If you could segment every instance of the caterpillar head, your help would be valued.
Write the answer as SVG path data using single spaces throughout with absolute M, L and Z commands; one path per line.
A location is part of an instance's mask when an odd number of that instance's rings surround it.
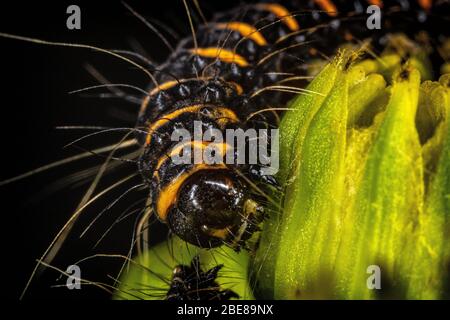
M 196 300 L 228 300 L 232 298 L 239 298 L 239 295 L 229 289 L 222 290 L 220 286 L 216 281 L 219 272 L 224 265 L 218 265 L 204 272 L 201 267 L 199 257 L 195 256 L 192 260 L 190 265 L 178 265 L 173 269 L 172 278 L 169 289 L 166 295 L 166 300 L 171 301 Z
M 168 212 L 167 221 L 171 230 L 182 239 L 197 246 L 208 248 L 227 244 L 238 250 L 243 243 L 257 230 L 257 225 L 261 220 L 263 210 L 250 193 L 250 188 L 242 178 L 227 170 L 202 170 L 193 175 L 183 183 L 179 190 L 176 203 Z

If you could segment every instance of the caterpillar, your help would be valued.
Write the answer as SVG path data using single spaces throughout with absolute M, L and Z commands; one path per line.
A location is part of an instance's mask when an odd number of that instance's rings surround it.
M 232 10 L 216 14 L 211 21 L 199 26 L 193 35 L 180 40 L 176 49 L 162 65 L 150 65 L 153 81 L 139 100 L 140 110 L 134 132 L 141 149 L 137 157 L 137 169 L 143 180 L 142 186 L 148 194 L 148 206 L 160 221 L 168 225 L 170 231 L 191 244 L 205 248 L 211 248 L 226 244 L 238 250 L 246 245 L 247 240 L 257 231 L 266 214 L 267 199 L 264 193 L 265 186 L 278 187 L 275 176 L 262 174 L 264 167 L 259 164 L 215 164 L 199 163 L 175 164 L 172 156 L 184 151 L 178 141 L 172 141 L 171 134 L 176 129 L 184 129 L 193 133 L 195 124 L 200 122 L 203 130 L 216 129 L 224 135 L 227 129 L 258 129 L 276 128 L 282 108 L 294 93 L 314 94 L 302 90 L 309 77 L 308 64 L 316 59 L 323 60 L 334 54 L 340 45 L 351 42 L 359 43 L 368 38 L 375 51 L 388 45 L 390 34 L 401 32 L 413 37 L 426 30 L 427 41 L 438 47 L 448 32 L 441 22 L 448 18 L 449 1 L 396 1 L 362 0 L 348 1 L 312 0 L 307 1 L 263 1 L 244 4 Z M 202 153 L 210 147 L 223 158 L 229 152 L 237 157 L 237 151 L 224 142 L 206 141 L 191 141 L 185 144 L 194 152 Z M 383 16 L 381 29 L 369 30 L 366 26 L 366 9 L 371 4 L 382 8 Z M 150 218 L 145 213 L 137 227 L 137 235 L 142 234 L 144 222 Z M 438 70 L 443 58 L 436 54 L 434 70 Z M 250 156 L 248 149 L 243 152 Z
M 217 275 L 223 265 L 218 265 L 206 271 L 201 270 L 199 257 L 195 256 L 192 260 L 190 265 L 179 265 L 174 268 L 172 277 L 169 288 L 166 295 L 166 300 L 171 301 L 200 300 L 215 300 L 217 301 L 228 300 L 232 298 L 240 298 L 236 293 L 229 289 L 222 290 L 216 281 Z
M 157 279 L 161 282 L 161 286 L 157 285 L 149 285 L 145 283 L 137 283 L 130 287 L 118 288 L 115 293 L 115 298 L 121 300 L 126 300 L 131 297 L 135 299 L 163 299 L 167 301 L 222 301 L 241 298 L 236 292 L 228 288 L 224 288 L 217 280 L 220 271 L 223 270 L 224 264 L 219 264 L 215 265 L 208 269 L 203 269 L 201 264 L 199 255 L 196 255 L 187 263 L 180 262 L 171 269 L 171 275 L 160 274 L 144 266 L 139 264 L 137 268 L 142 269 L 144 273 L 149 275 Z M 226 275 L 222 274 L 221 277 L 226 279 Z M 169 268 L 169 264 L 165 264 L 165 267 Z
M 172 231 L 187 242 L 202 247 L 214 247 L 226 243 L 238 248 L 252 235 L 264 215 L 264 208 L 251 192 L 251 184 L 235 172 L 240 172 L 252 181 L 277 183 L 273 176 L 263 176 L 259 165 L 190 164 L 181 166 L 171 162 L 171 155 L 180 153 L 178 142 L 171 141 L 169 131 L 178 126 L 192 133 L 195 121 L 200 121 L 204 129 L 215 129 L 224 133 L 229 128 L 260 129 L 265 125 L 276 126 L 276 116 L 261 111 L 282 106 L 286 98 L 286 91 L 299 92 L 298 88 L 280 84 L 285 78 L 280 74 L 288 72 L 294 73 L 299 77 L 306 74 L 301 69 L 311 60 L 321 55 L 327 56 L 335 53 L 340 44 L 356 39 L 364 39 L 370 36 L 375 47 L 383 45 L 387 28 L 392 32 L 401 30 L 414 35 L 422 29 L 429 30 L 431 38 L 438 39 L 442 30 L 437 29 L 433 15 L 448 9 L 448 1 L 416 1 L 316 1 L 285 3 L 262 2 L 242 6 L 230 11 L 216 15 L 211 22 L 199 27 L 195 35 L 182 40 L 176 50 L 159 69 L 156 75 L 157 86 L 152 86 L 149 94 L 143 101 L 136 127 L 145 132 L 138 133 L 137 138 L 145 149 L 139 159 L 139 170 L 149 188 L 153 209 L 161 221 L 167 223 Z M 382 7 L 387 17 L 381 30 L 373 32 L 354 22 L 365 18 L 364 8 L 375 4 Z M 192 141 L 187 144 L 193 149 L 202 152 L 209 144 L 205 142 Z M 224 154 L 232 146 L 221 142 L 218 147 Z M 415 17 L 416 24 L 411 25 L 405 21 Z

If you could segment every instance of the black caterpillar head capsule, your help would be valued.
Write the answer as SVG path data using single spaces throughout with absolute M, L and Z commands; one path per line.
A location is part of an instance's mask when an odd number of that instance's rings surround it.
M 228 300 L 231 298 L 240 298 L 234 291 L 227 289 L 222 291 L 216 280 L 219 270 L 224 266 L 220 265 L 214 267 L 205 272 L 201 270 L 200 262 L 198 256 L 193 258 L 190 266 L 186 265 L 179 265 L 174 268 L 169 289 L 166 295 L 166 300 L 171 301 L 198 300 Z
M 238 250 L 243 243 L 256 231 L 258 223 L 262 216 L 262 208 L 251 196 L 249 186 L 239 177 L 230 170 L 202 170 L 193 175 L 183 183 L 179 190 L 176 202 L 168 212 L 167 221 L 171 230 L 182 239 L 197 246 L 208 248 L 227 244 Z

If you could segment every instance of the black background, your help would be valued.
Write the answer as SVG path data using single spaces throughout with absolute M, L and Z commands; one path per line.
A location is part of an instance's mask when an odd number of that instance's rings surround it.
M 44 46 L 15 40 L 0 38 L 1 56 L 0 62 L 1 96 L 0 126 L 2 143 L 0 181 L 77 153 L 77 149 L 63 149 L 64 145 L 89 132 L 79 131 L 55 130 L 56 126 L 75 125 L 93 125 L 113 127 L 133 126 L 138 107 L 118 99 L 88 98 L 67 94 L 72 90 L 98 84 L 83 67 L 87 63 L 93 65 L 112 82 L 133 84 L 144 89 L 148 83 L 146 76 L 129 65 L 112 57 L 84 49 Z M 1 263 L 2 295 L 14 299 L 18 298 L 35 263 L 76 207 L 87 185 L 76 188 L 65 188 L 51 193 L 45 192 L 51 183 L 79 170 L 101 163 L 97 159 L 67 165 L 0 188 L 1 200 L 0 210 L 2 237 Z M 138 42 L 154 60 L 163 61 L 169 52 L 162 42 L 124 7 L 120 1 L 57 1 L 21 2 L 17 1 L 13 3 L 2 3 L 0 7 L 0 32 L 56 41 L 90 44 L 104 48 L 133 50 L 132 42 Z M 127 253 L 134 221 L 129 219 L 120 224 L 96 251 L 91 247 L 109 225 L 115 215 L 114 211 L 102 220 L 81 240 L 78 236 L 94 215 L 113 199 L 116 193 L 82 217 L 53 264 L 63 269 L 74 262 L 95 252 L 110 253 Z M 98 289 L 85 286 L 80 290 L 69 290 L 50 286 L 64 283 L 57 272 L 49 270 L 33 281 L 24 299 L 84 299 L 95 298 L 110 299 L 107 294 Z M 184 37 L 189 31 L 187 17 L 181 0 L 153 1 L 127 1 L 134 9 L 147 18 L 162 21 Z M 93 261 L 82 266 L 82 277 L 97 281 L 107 280 L 106 275 L 116 276 L 121 262 L 104 259 Z M 66 25 L 66 9 L 72 3 L 81 7 L 81 30 L 67 30 Z M 200 1 L 207 17 L 214 12 L 237 5 L 237 1 Z M 114 135 L 104 135 L 83 142 L 83 147 L 92 148 L 106 144 Z M 175 45 L 177 40 L 169 37 L 170 42 Z M 103 186 L 115 180 L 112 176 Z M 107 92 L 101 88 L 94 93 Z

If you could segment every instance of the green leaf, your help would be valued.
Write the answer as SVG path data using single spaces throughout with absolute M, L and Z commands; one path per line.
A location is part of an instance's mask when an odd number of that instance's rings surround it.
M 450 289 L 449 285 L 450 281 L 450 129 L 448 115 L 450 108 L 450 91 L 448 87 L 441 86 L 437 88 L 435 83 L 426 85 L 433 88 L 432 93 L 427 101 L 430 112 L 437 111 L 438 117 L 431 117 L 432 121 L 438 119 L 434 134 L 423 147 L 423 153 L 427 174 L 426 184 L 425 213 L 420 220 L 420 231 L 417 241 L 407 249 L 415 254 L 414 267 L 408 280 L 407 287 L 407 297 L 411 299 L 430 299 L 449 298 Z M 442 85 L 447 82 L 441 81 Z
M 431 137 L 432 137 L 440 122 L 444 120 L 447 116 L 447 108 L 449 95 L 447 91 L 450 91 L 438 82 L 425 81 L 420 87 L 419 106 L 416 118 L 416 124 L 422 144 Z M 445 80 L 443 76 L 441 80 Z
M 386 83 L 384 79 L 381 75 L 377 74 L 370 74 L 361 81 L 356 84 L 350 88 L 349 95 L 349 106 L 351 106 L 348 111 L 348 126 L 350 127 L 357 123 L 361 118 L 363 114 L 368 112 L 369 107 L 373 104 L 374 100 L 378 99 L 384 94 L 384 90 Z
M 288 104 L 288 110 L 283 117 L 279 127 L 280 133 L 280 171 L 278 175 L 281 184 L 283 184 L 289 173 L 291 163 L 296 161 L 292 151 L 300 139 L 300 142 L 304 136 L 309 124 L 328 93 L 333 86 L 339 67 L 335 61 L 327 65 L 306 89 L 311 93 L 300 94 Z
M 298 163 L 297 157 L 294 153 L 295 149 L 303 142 L 306 132 L 306 130 L 334 84 L 335 79 L 340 67 L 341 58 L 339 56 L 336 60 L 326 66 L 322 70 L 309 85 L 306 89 L 311 93 L 307 94 L 300 94 L 288 104 L 289 109 L 283 117 L 279 128 L 280 132 L 280 170 L 278 173 L 277 178 L 281 185 L 286 185 L 288 180 L 291 176 L 291 170 L 296 170 L 291 165 Z M 282 216 L 280 213 L 281 203 L 276 204 L 272 204 L 265 210 L 269 211 L 269 215 L 264 224 L 264 232 L 262 232 L 259 246 L 252 264 L 253 273 L 252 280 L 258 284 L 257 291 L 259 296 L 270 299 L 274 297 L 275 269 L 276 259 L 274 253 L 280 250 L 280 228 Z
M 289 116 L 289 121 L 282 121 L 279 131 L 295 135 L 294 139 L 281 145 L 281 157 L 290 158 L 281 165 L 286 178 L 286 192 L 282 204 L 283 208 L 281 214 L 273 214 L 265 224 L 260 246 L 254 263 L 260 271 L 259 281 L 259 295 L 280 299 L 290 299 L 307 296 L 308 286 L 316 286 L 321 277 L 316 271 L 318 266 L 329 266 L 334 262 L 335 250 L 322 251 L 322 243 L 330 239 L 330 235 L 337 233 L 338 226 L 334 214 L 339 214 L 340 196 L 343 191 L 342 175 L 345 151 L 348 94 L 349 78 L 354 80 L 354 74 L 350 77 L 346 72 L 342 72 L 342 63 L 343 59 L 339 57 L 325 68 L 323 72 L 308 88 L 314 87 L 314 91 L 325 93 L 326 97 L 300 97 L 291 103 L 293 110 Z M 290 122 L 299 124 L 294 129 Z M 337 249 L 336 242 L 332 248 Z
M 348 76 L 344 73 L 338 77 L 334 86 L 313 118 L 305 135 L 304 142 L 296 146 L 299 162 L 299 166 L 290 172 L 295 179 L 286 191 L 283 215 L 283 221 L 280 231 L 280 242 L 284 249 L 277 252 L 277 259 L 275 275 L 275 297 L 280 299 L 306 297 L 318 291 L 317 287 L 328 275 L 332 268 L 338 247 L 343 188 L 343 176 L 346 145 L 346 134 L 348 95 Z
M 420 78 L 419 72 L 411 67 L 397 72 L 394 78 L 389 101 L 384 117 L 373 144 L 370 149 L 353 207 L 346 215 L 336 268 L 337 279 L 337 289 L 341 298 L 360 299 L 373 298 L 376 291 L 369 289 L 366 283 L 368 277 L 367 268 L 372 265 L 379 266 L 389 287 L 396 287 L 396 293 L 402 295 L 401 283 L 396 282 L 408 274 L 398 270 L 407 266 L 406 261 L 413 259 L 403 251 L 415 233 L 419 215 L 423 214 L 423 176 L 421 148 L 415 126 L 415 117 L 418 101 Z M 400 255 L 405 263 L 399 267 Z

